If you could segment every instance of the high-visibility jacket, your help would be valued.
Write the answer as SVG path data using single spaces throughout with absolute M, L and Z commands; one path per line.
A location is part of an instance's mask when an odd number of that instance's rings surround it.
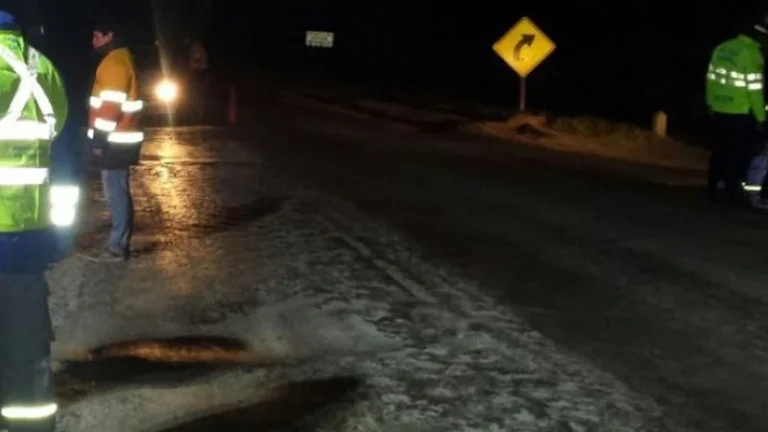
M 51 185 L 50 180 L 50 152 L 53 139 L 62 129 L 67 117 L 66 93 L 57 70 L 46 57 L 28 45 L 18 32 L 0 30 L 0 235 L 44 230 L 53 226 L 70 226 L 74 223 L 79 193 L 78 185 Z
M 97 68 L 95 80 L 90 96 L 89 125 L 88 135 L 104 152 L 100 162 L 104 168 L 120 168 L 138 163 L 138 158 L 144 135 L 139 126 L 139 116 L 143 108 L 143 103 L 139 97 L 138 79 L 132 55 L 127 48 L 117 48 L 105 55 Z
M 707 104 L 714 113 L 735 114 L 750 114 L 754 116 L 757 121 L 763 123 L 766 119 L 766 110 L 764 94 L 764 57 L 759 43 L 744 34 L 721 43 L 715 48 L 708 68 L 706 82 L 706 92 Z

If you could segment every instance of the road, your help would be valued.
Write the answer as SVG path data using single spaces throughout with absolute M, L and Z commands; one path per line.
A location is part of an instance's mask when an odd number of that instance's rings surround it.
M 271 430 L 737 431 L 763 431 L 767 416 L 766 340 L 766 216 L 710 205 L 700 190 L 663 185 L 669 173 L 509 145 L 505 148 L 445 133 L 437 134 L 267 96 L 247 114 L 248 124 L 240 130 L 198 129 L 154 129 L 133 179 L 137 205 L 136 257 L 124 265 L 99 265 L 71 256 L 52 271 L 52 307 L 59 346 L 66 352 L 91 349 L 90 359 L 63 364 L 57 375 L 65 430 L 165 431 L 242 430 L 245 424 Z M 107 220 L 94 182 L 82 242 L 94 246 Z

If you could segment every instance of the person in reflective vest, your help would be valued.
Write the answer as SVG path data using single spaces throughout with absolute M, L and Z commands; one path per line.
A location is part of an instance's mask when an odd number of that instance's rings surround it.
M 706 75 L 706 100 L 712 116 L 716 142 L 711 154 L 708 175 L 708 185 L 710 196 L 717 200 L 718 183 L 723 182 L 728 199 L 733 203 L 740 203 L 743 198 L 742 183 L 755 148 L 758 130 L 765 130 L 766 112 L 764 97 L 764 58 L 761 47 L 768 34 L 768 22 L 763 22 L 748 28 L 745 32 L 720 44 L 714 49 Z
M 59 229 L 71 229 L 74 223 L 80 191 L 76 184 L 52 184 L 50 178 L 50 150 L 55 137 L 62 130 L 68 114 L 66 95 L 59 73 L 47 58 L 28 44 L 20 33 L 14 16 L 0 10 L 0 423 L 0 428 L 11 432 L 24 431 L 53 432 L 57 407 L 53 395 L 50 359 L 50 344 L 53 336 L 47 302 L 48 288 L 44 272 L 60 256 L 57 241 Z
M 143 103 L 139 98 L 138 80 L 131 53 L 120 41 L 120 31 L 118 26 L 109 22 L 105 22 L 95 27 L 92 41 L 94 49 L 102 58 L 98 67 L 90 98 L 89 123 L 88 135 L 92 142 L 94 162 L 102 169 L 102 179 L 112 219 L 112 225 L 106 246 L 102 251 L 87 257 L 100 261 L 123 261 L 129 257 L 129 245 L 133 227 L 133 203 L 130 187 L 130 166 L 138 164 L 141 147 L 144 139 L 144 134 L 138 127 L 138 117 L 143 108 Z

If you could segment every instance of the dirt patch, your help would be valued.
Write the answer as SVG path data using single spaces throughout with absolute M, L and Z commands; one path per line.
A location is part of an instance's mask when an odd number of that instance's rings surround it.
M 663 167 L 702 170 L 706 168 L 708 152 L 700 148 L 694 147 L 670 138 L 657 136 L 650 131 L 628 124 L 611 122 L 593 117 L 549 117 L 542 115 L 523 114 L 513 116 L 505 121 L 484 121 L 471 123 L 463 127 L 465 131 L 501 139 L 541 146 L 561 151 L 579 153 Z

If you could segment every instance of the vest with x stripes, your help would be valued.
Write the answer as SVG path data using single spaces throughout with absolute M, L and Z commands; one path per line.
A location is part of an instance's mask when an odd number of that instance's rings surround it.
M 26 45 L 21 36 L 15 33 L 0 33 L 0 233 L 20 232 L 43 229 L 52 226 L 69 226 L 74 222 L 76 205 L 79 195 L 77 186 L 53 186 L 50 181 L 50 150 L 53 139 L 63 126 L 67 113 L 65 92 L 58 73 L 48 59 L 33 48 Z

